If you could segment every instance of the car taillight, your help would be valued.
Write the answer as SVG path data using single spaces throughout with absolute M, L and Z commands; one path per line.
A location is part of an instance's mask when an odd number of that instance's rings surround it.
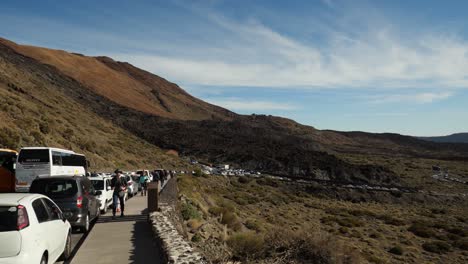
M 22 205 L 18 205 L 17 208 L 17 227 L 18 231 L 23 229 L 29 226 L 29 220 L 26 208 L 23 206 Z
M 83 197 L 81 196 L 80 195 L 77 199 L 77 206 L 78 208 L 82 208 Z

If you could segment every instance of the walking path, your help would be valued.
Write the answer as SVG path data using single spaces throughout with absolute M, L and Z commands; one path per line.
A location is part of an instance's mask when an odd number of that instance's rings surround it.
M 116 264 L 123 263 L 144 264 L 161 264 L 159 248 L 155 243 L 150 223 L 147 220 L 147 197 L 138 195 L 128 200 L 125 205 L 125 217 L 122 218 L 118 217 L 113 221 L 110 211 L 106 216 L 101 216 L 94 226 L 87 238 L 73 259 L 72 264 L 105 264 L 109 263 Z

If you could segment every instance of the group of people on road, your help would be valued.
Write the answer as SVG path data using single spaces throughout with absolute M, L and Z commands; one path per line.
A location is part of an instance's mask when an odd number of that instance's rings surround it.
M 111 187 L 113 190 L 113 207 L 112 205 L 113 218 L 117 217 L 116 216 L 117 208 L 120 203 L 120 217 L 124 217 L 125 203 L 125 193 L 127 189 L 127 184 L 126 180 L 123 176 L 123 172 L 119 169 L 115 169 L 114 176 L 111 181 Z M 152 181 L 159 181 L 163 182 L 167 181 L 169 175 L 171 178 L 174 176 L 174 172 L 165 170 L 156 170 L 151 173 Z M 147 194 L 148 183 L 150 182 L 150 176 L 147 172 L 143 172 L 143 173 L 139 178 L 139 183 L 141 187 L 141 196 L 146 196 Z

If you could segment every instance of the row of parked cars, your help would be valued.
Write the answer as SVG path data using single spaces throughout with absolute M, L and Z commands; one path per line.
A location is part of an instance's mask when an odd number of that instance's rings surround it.
M 83 232 L 88 232 L 92 222 L 99 218 L 102 213 L 106 213 L 112 202 L 111 175 L 96 175 L 92 177 L 76 176 L 64 176 L 42 177 L 36 179 L 32 182 L 29 193 L 6 193 L 0 194 L 0 263 L 38 263 L 42 264 L 53 263 L 59 259 L 67 260 L 71 254 L 71 235 L 74 228 Z M 137 194 L 139 189 L 138 184 L 138 176 L 125 175 L 128 186 L 126 199 Z

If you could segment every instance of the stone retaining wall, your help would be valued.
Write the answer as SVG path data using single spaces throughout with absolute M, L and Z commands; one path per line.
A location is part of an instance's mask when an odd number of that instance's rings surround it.
M 160 242 L 161 248 L 165 254 L 166 263 L 177 264 L 205 264 L 207 263 L 199 253 L 195 252 L 193 248 L 177 230 L 170 219 L 170 215 L 174 213 L 171 206 L 160 205 L 160 211 L 156 212 L 150 213 L 149 218 L 152 225 L 153 232 L 156 238 Z

